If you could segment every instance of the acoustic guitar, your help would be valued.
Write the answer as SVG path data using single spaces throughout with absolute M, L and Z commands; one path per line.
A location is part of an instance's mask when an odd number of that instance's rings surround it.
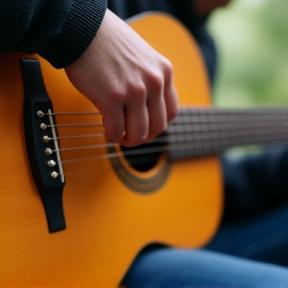
M 188 31 L 174 19 L 162 14 L 144 15 L 129 24 L 156 49 L 172 61 L 175 73 L 175 83 L 180 97 L 181 109 L 179 114 L 166 131 L 150 144 L 128 149 L 107 141 L 103 129 L 101 116 L 92 104 L 75 90 L 68 80 L 64 71 L 54 69 L 44 60 L 37 56 L 14 53 L 0 55 L 1 170 L 0 178 L 0 287 L 116 287 L 139 251 L 150 243 L 161 243 L 172 246 L 197 248 L 203 246 L 214 234 L 221 218 L 222 196 L 221 170 L 217 154 L 229 147 L 242 144 L 277 142 L 287 139 L 287 109 L 236 110 L 211 108 L 210 90 L 200 51 Z

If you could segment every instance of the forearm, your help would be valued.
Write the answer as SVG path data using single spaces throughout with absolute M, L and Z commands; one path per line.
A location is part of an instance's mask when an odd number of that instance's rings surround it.
M 67 66 L 75 61 L 87 48 L 94 38 L 99 28 L 105 13 L 107 4 L 107 0 L 69 0 L 65 1 L 55 0 L 40 0 L 36 1 L 28 0 L 23 1 L 17 0 L 0 0 L 0 51 L 18 51 L 28 53 L 38 53 L 47 60 L 54 66 L 58 68 Z

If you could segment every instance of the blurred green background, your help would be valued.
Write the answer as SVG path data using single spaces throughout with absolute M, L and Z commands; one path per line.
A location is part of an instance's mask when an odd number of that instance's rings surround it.
M 216 106 L 227 107 L 261 105 L 270 104 L 272 103 L 278 105 L 288 104 L 288 0 L 234 0 L 225 8 L 217 9 L 213 14 L 208 23 L 208 28 L 216 42 L 218 48 L 219 58 L 218 71 L 214 89 L 214 101 Z

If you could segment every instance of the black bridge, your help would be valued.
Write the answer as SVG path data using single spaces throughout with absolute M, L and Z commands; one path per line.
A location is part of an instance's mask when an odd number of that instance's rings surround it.
M 26 144 L 29 162 L 34 180 L 43 203 L 50 233 L 59 231 L 66 228 L 63 207 L 63 189 L 65 184 L 57 138 L 57 130 L 55 126 L 55 116 L 54 118 L 52 103 L 47 93 L 41 71 L 40 62 L 36 59 L 23 59 L 21 62 L 24 84 L 24 92 L 25 96 L 24 103 L 24 124 Z

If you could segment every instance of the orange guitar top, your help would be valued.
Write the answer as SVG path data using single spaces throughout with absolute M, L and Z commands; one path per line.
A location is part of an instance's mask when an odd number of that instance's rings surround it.
M 23 79 L 19 59 L 39 57 L 13 53 L 0 55 L 1 174 L 0 179 L 0 287 L 116 287 L 131 263 L 141 249 L 150 243 L 159 242 L 178 247 L 200 247 L 208 241 L 217 228 L 221 214 L 222 202 L 221 173 L 217 157 L 204 157 L 200 159 L 186 159 L 173 162 L 168 161 L 167 154 L 163 152 L 153 167 L 147 171 L 142 172 L 132 167 L 124 156 L 119 156 L 119 147 L 107 150 L 104 146 L 96 149 L 80 149 L 76 150 L 67 148 L 101 145 L 107 142 L 103 137 L 92 137 L 74 138 L 70 136 L 89 135 L 103 133 L 102 126 L 58 127 L 58 133 L 60 138 L 61 156 L 66 183 L 63 194 L 63 205 L 67 228 L 59 232 L 49 234 L 44 208 L 29 167 L 30 158 L 27 157 L 23 123 L 23 100 L 24 96 Z M 135 20 L 129 24 L 154 47 L 171 61 L 174 67 L 175 81 L 182 106 L 210 106 L 209 86 L 199 50 L 187 30 L 173 19 L 165 15 L 153 14 Z M 55 70 L 44 60 L 39 58 L 46 88 L 54 106 L 54 112 L 96 112 L 94 106 L 74 89 L 63 70 Z M 56 115 L 57 126 L 77 123 L 101 123 L 101 116 L 97 115 Z M 117 157 L 105 158 L 110 153 L 117 153 Z

